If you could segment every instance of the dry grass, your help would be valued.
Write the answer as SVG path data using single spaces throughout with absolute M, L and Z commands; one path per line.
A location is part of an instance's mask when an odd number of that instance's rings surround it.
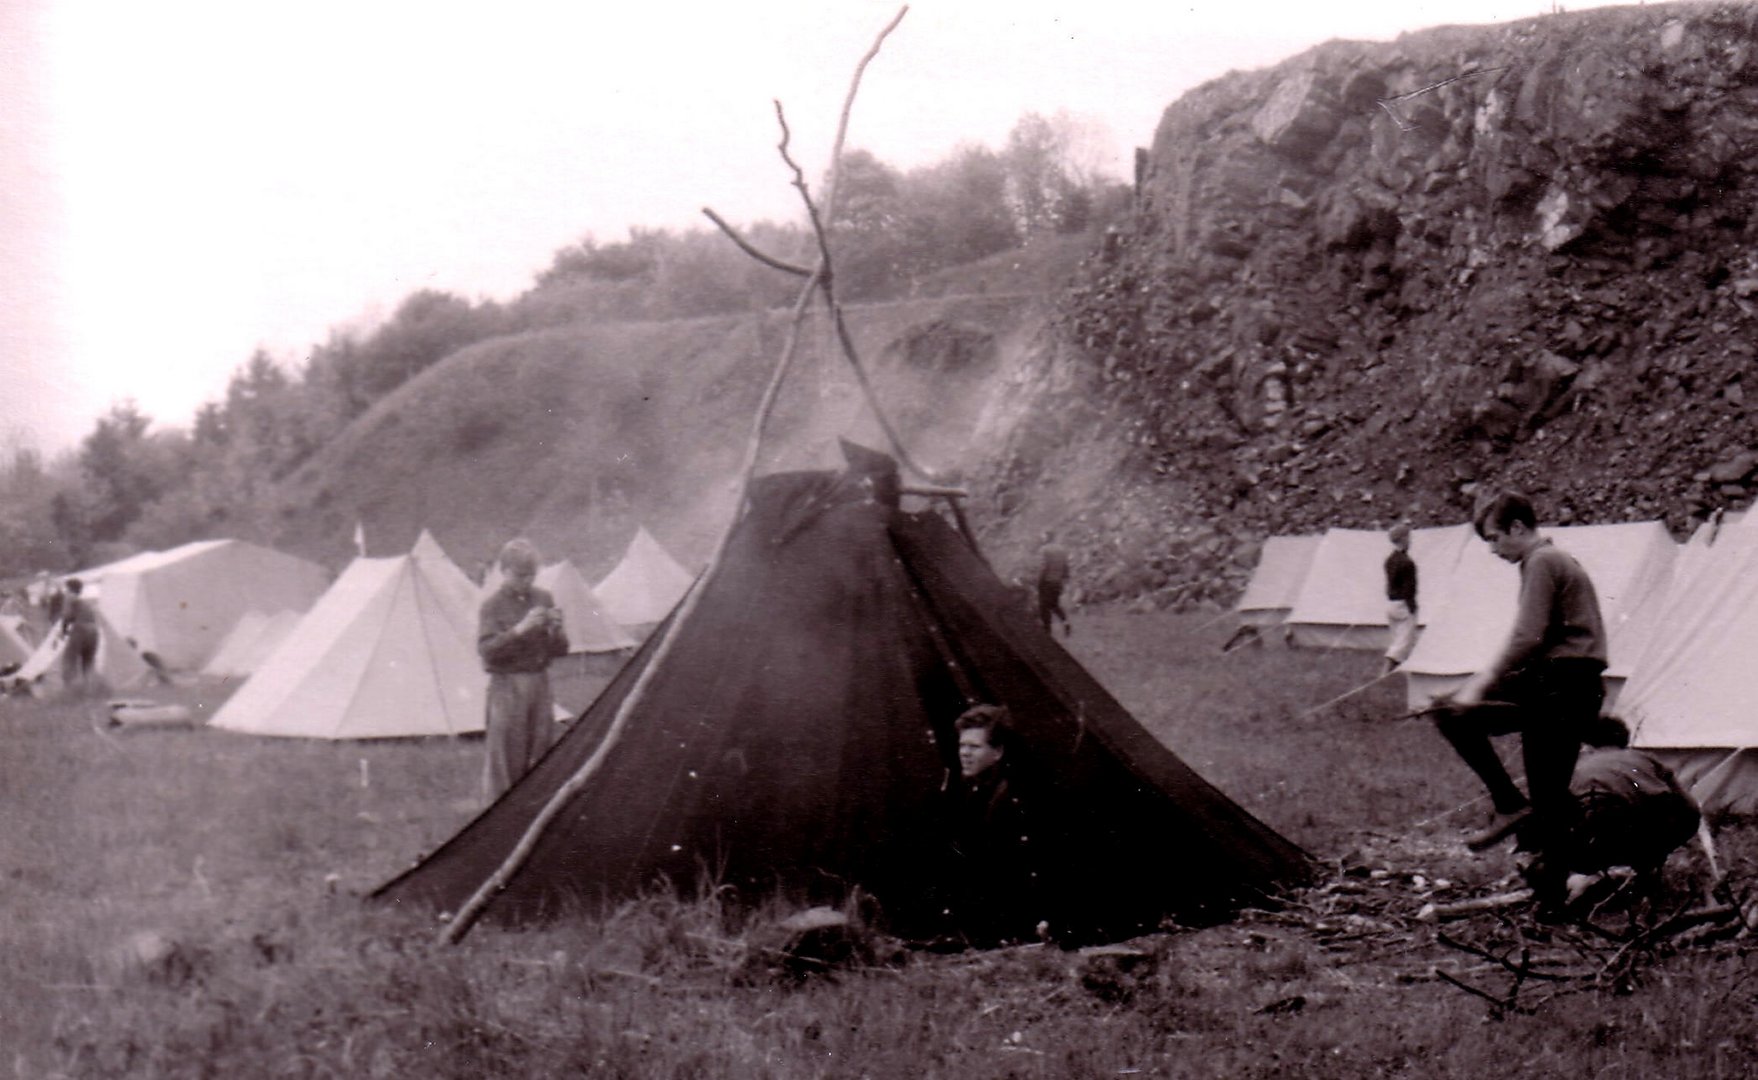
M 764 958 L 782 911 L 735 913 L 714 900 L 649 899 L 602 919 L 573 918 L 526 933 L 479 928 L 458 948 L 434 946 L 431 915 L 368 908 L 355 897 L 452 833 L 472 812 L 481 744 L 446 740 L 343 745 L 262 740 L 202 730 L 113 735 L 92 724 L 100 705 L 0 702 L 5 760 L 0 858 L 11 916 L 0 929 L 0 1039 L 18 1076 L 377 1076 L 878 1077 L 1750 1075 L 1758 1042 L 1758 978 L 1745 942 L 1655 943 L 1623 982 L 1552 997 L 1530 1013 L 1498 1009 L 1436 978 L 1436 969 L 1500 994 L 1509 978 L 1495 963 L 1445 945 L 1415 916 L 1423 903 L 1505 886 L 1507 856 L 1465 854 L 1449 811 L 1475 794 L 1429 729 L 1396 720 L 1400 688 L 1385 683 L 1319 715 L 1305 710 L 1372 677 L 1373 658 L 1269 651 L 1218 656 L 1223 630 L 1194 618 L 1107 611 L 1078 616 L 1072 648 L 1138 714 L 1209 778 L 1338 870 L 1324 887 L 1280 912 L 1251 913 L 1223 927 L 1156 934 L 1117 954 L 1081 954 L 1040 947 L 954 955 L 903 954 L 876 938 L 870 962 L 825 977 L 785 978 Z M 1446 929 L 1479 945 L 1553 956 L 1578 946 L 1516 913 Z M 1724 834 L 1724 854 L 1748 880 L 1758 857 L 1749 829 Z

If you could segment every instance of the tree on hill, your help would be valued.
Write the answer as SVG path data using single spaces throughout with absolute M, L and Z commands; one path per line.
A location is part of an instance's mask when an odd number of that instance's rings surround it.
M 57 532 L 53 501 L 62 484 L 35 451 L 23 446 L 13 447 L 11 459 L 0 471 L 0 576 L 18 576 L 46 569 L 55 570 L 71 566 Z
M 145 507 L 176 483 L 188 464 L 187 440 L 178 433 L 166 433 L 162 438 L 149 435 L 150 419 L 129 399 L 113 406 L 83 441 L 78 455 L 82 486 L 76 494 L 85 535 L 75 539 L 86 544 L 119 540 Z

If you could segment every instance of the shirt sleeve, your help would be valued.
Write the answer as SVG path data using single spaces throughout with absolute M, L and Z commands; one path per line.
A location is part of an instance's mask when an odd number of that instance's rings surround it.
M 487 663 L 506 662 L 517 652 L 523 639 L 512 631 L 518 617 L 508 618 L 506 606 L 498 602 L 498 597 L 489 597 L 480 610 L 478 640 L 479 655 Z
M 1490 670 L 1498 678 L 1524 665 L 1543 649 L 1560 582 L 1553 560 L 1541 557 L 1528 559 L 1522 568 L 1520 593 L 1516 617 L 1506 645 Z

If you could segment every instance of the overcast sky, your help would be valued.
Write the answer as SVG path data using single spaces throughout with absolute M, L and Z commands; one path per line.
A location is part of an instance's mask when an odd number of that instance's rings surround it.
M 632 225 L 692 227 L 705 204 L 738 222 L 793 217 L 796 203 L 776 158 L 772 98 L 787 107 L 801 164 L 820 174 L 853 65 L 900 5 L 892 0 L 745 0 L 735 3 L 388 0 L 0 0 L 0 452 L 22 444 L 52 453 L 74 446 L 111 404 L 130 397 L 159 424 L 185 425 L 259 345 L 291 366 L 335 327 L 368 325 L 420 287 L 504 300 L 523 290 L 557 250 L 588 235 L 614 242 Z M 867 71 L 849 139 L 900 169 L 931 163 L 965 140 L 999 147 L 1021 113 L 1065 110 L 1105 131 L 1111 173 L 1127 177 L 1132 147 L 1149 144 L 1161 110 L 1185 90 L 1232 69 L 1266 66 L 1331 37 L 1379 39 L 1441 23 L 1505 21 L 1549 12 L 1545 0 L 1406 0 L 1178 2 L 1174 0 L 920 0 Z

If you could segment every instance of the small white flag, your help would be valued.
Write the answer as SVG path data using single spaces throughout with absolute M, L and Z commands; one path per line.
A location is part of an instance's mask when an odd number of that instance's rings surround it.
M 363 522 L 358 519 L 354 533 L 354 543 L 357 549 L 357 552 L 360 557 L 366 557 L 366 549 Z

